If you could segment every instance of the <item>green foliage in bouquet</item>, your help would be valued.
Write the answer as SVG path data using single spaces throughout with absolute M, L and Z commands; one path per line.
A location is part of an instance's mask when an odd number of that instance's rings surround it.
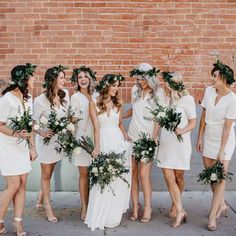
M 155 99 L 156 108 L 146 108 L 149 110 L 153 117 L 152 119 L 160 125 L 160 127 L 164 128 L 168 131 L 173 132 L 175 132 L 177 128 L 181 121 L 181 117 L 182 117 L 181 113 L 176 112 L 176 109 L 170 106 L 166 107 L 161 106 L 158 102 L 159 101 Z M 182 143 L 183 139 L 181 135 L 177 135 L 177 138 L 180 143 L 181 141 Z
M 155 150 L 157 146 L 156 142 L 151 138 L 147 136 L 148 135 L 142 132 L 141 131 L 140 138 L 136 141 L 134 142 L 133 151 L 135 158 L 138 162 L 143 162 L 146 164 L 153 161 L 154 159 Z
M 119 178 L 126 183 L 129 188 L 131 186 L 130 185 L 128 181 L 123 177 L 124 174 L 128 174 L 129 172 L 129 168 L 125 166 L 125 162 L 123 157 L 125 153 L 119 153 L 119 154 L 112 152 L 108 152 L 110 153 L 103 153 L 99 154 L 97 158 L 93 160 L 92 164 L 88 167 L 89 173 L 89 178 L 90 188 L 98 184 L 101 188 L 101 193 L 105 190 L 106 186 L 108 186 L 112 192 L 115 197 L 115 193 L 111 186 L 111 184 L 114 180 L 115 178 Z M 89 137 L 82 137 L 80 141 L 80 147 L 82 148 L 91 155 L 94 148 L 94 145 L 92 141 Z
M 223 180 L 232 180 L 233 173 L 224 171 L 224 167 L 223 163 L 222 163 L 218 160 L 217 160 L 214 165 L 205 169 L 200 173 L 199 172 L 198 178 L 198 182 L 202 182 L 204 184 L 213 184 L 221 182 Z
M 32 117 L 32 113 L 30 107 L 28 109 L 23 106 L 24 108 L 22 116 L 21 114 L 21 110 L 19 106 L 18 110 L 19 116 L 11 117 L 9 119 L 10 121 L 9 128 L 13 129 L 13 134 L 17 132 L 22 132 L 20 131 L 25 130 L 29 133 L 32 132 L 33 122 Z M 28 139 L 26 139 L 26 141 L 28 145 L 29 149 L 31 147 Z M 19 139 L 19 143 L 23 141 L 25 139 Z

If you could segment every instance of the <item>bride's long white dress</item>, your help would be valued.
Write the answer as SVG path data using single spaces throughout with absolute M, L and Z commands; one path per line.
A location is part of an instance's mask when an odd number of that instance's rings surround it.
M 121 221 L 123 213 L 129 208 L 130 188 L 128 188 L 127 184 L 118 178 L 112 182 L 111 186 L 114 191 L 115 197 L 109 187 L 106 187 L 101 195 L 101 189 L 99 185 L 94 186 L 90 191 L 88 207 L 85 222 L 91 230 L 99 229 L 103 231 L 105 227 L 115 227 L 119 225 Z M 100 127 L 100 152 L 106 153 L 112 151 L 116 153 L 121 153 L 125 150 L 125 164 L 129 167 L 131 172 L 131 147 L 130 143 L 125 142 L 123 135 L 119 127 L 119 113 L 114 110 L 111 110 L 109 115 L 105 112 L 99 115 L 98 116 Z M 131 183 L 131 173 L 124 176 Z

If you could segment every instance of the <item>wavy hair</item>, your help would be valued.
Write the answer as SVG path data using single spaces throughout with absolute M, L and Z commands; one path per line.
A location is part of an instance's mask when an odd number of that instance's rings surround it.
M 171 104 L 176 104 L 181 98 L 182 97 L 188 95 L 189 95 L 189 93 L 187 89 L 185 88 L 181 91 L 177 91 L 171 88 L 168 84 L 169 83 L 165 83 L 166 87 L 170 90 L 170 100 Z M 170 75 L 172 76 L 171 80 L 177 83 L 181 83 L 182 82 L 183 84 L 183 79 L 182 74 L 178 71 L 174 72 L 171 72 Z
M 45 71 L 45 75 L 44 78 L 46 83 L 46 81 L 48 82 L 48 86 L 46 88 L 45 94 L 51 105 L 50 107 L 53 109 L 54 103 L 53 101 L 56 96 L 57 95 L 59 96 L 61 105 L 65 106 L 66 104 L 65 98 L 66 94 L 64 90 L 59 89 L 57 93 L 57 94 L 55 94 L 54 89 L 57 82 L 58 75 L 55 75 L 53 66 L 52 68 L 47 69 L 46 73 Z M 65 76 L 65 72 L 64 71 L 60 71 L 64 74 Z M 54 76 L 54 78 L 52 81 L 52 76 Z
M 91 95 L 94 93 L 96 84 L 94 80 L 91 76 L 89 72 L 87 71 L 80 70 L 82 71 L 78 74 L 77 75 L 77 79 L 76 84 L 77 82 L 77 86 L 76 90 L 79 91 L 81 91 L 81 87 L 79 86 L 78 79 L 78 75 L 82 72 L 84 72 L 88 78 L 89 80 L 88 93 Z

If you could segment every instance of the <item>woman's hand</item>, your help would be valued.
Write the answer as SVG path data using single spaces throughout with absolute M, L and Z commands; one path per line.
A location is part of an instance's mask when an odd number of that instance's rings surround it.
M 92 153 L 92 156 L 95 160 L 97 157 L 100 153 L 100 148 L 96 147 L 95 147 Z
M 197 142 L 196 147 L 197 152 L 202 153 L 203 151 L 203 146 L 202 141 L 200 138 Z
M 51 138 L 54 134 L 52 130 L 50 129 L 45 130 L 47 131 L 40 131 L 39 135 L 40 134 L 43 138 Z
M 124 133 L 124 137 L 125 141 L 130 142 L 132 142 L 132 138 L 126 133 L 125 135 Z
M 26 131 L 28 130 L 22 130 L 19 132 L 14 133 L 14 135 L 13 136 L 18 138 L 25 139 L 29 139 L 31 135 L 32 134 Z
M 184 129 L 176 128 L 175 133 L 177 135 L 181 135 L 185 133 L 185 130 Z
M 30 149 L 30 160 L 32 161 L 36 160 L 38 156 L 36 151 L 35 148 L 31 148 L 33 149 Z
M 223 151 L 219 151 L 217 155 L 217 160 L 218 160 L 222 162 L 225 158 L 225 153 Z

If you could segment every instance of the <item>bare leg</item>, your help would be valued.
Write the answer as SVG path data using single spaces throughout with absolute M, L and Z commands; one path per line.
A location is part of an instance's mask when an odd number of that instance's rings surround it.
M 152 185 L 150 177 L 151 167 L 152 167 L 152 163 L 144 164 L 146 163 L 141 163 L 140 166 L 140 174 L 142 190 L 144 195 L 144 211 L 143 216 L 141 220 L 141 222 L 145 223 L 150 221 L 151 217 L 152 209 L 151 205 L 152 197 Z
M 36 208 L 40 210 L 41 209 L 43 208 L 43 193 L 41 189 L 38 194 L 38 195 L 36 203 Z
M 58 221 L 53 212 L 53 211 L 50 200 L 50 182 L 54 168 L 55 168 L 56 163 L 48 164 L 42 164 L 41 162 L 41 184 L 43 193 L 43 197 L 45 208 L 46 213 L 47 215 L 48 221 L 52 223 L 57 223 L 57 221 Z
M 28 174 L 25 174 L 20 176 L 20 187 L 16 193 L 13 199 L 14 209 L 14 217 L 17 218 L 21 219 L 21 221 L 15 221 L 14 219 L 14 226 L 19 234 L 23 235 L 27 233 L 24 232 L 22 221 L 22 218 L 25 205 L 26 191 L 26 182 Z
M 5 190 L 1 193 L 0 198 L 0 220 L 3 221 L 4 219 L 8 208 L 16 193 L 20 187 L 20 176 L 6 176 L 5 178 L 7 185 Z M 4 227 L 3 223 L 0 223 L 0 230 L 1 232 L 4 228 Z
M 87 209 L 89 193 L 89 181 L 88 183 L 89 174 L 87 168 L 88 167 L 80 166 L 79 169 L 79 187 L 81 203 L 81 219 L 84 220 L 85 220 Z
M 138 163 L 133 157 L 132 164 L 132 177 L 131 192 L 132 208 L 133 208 L 132 211 L 130 218 L 130 220 L 134 221 L 135 220 L 138 218 L 139 204 L 139 181 L 138 174 L 139 168 Z

